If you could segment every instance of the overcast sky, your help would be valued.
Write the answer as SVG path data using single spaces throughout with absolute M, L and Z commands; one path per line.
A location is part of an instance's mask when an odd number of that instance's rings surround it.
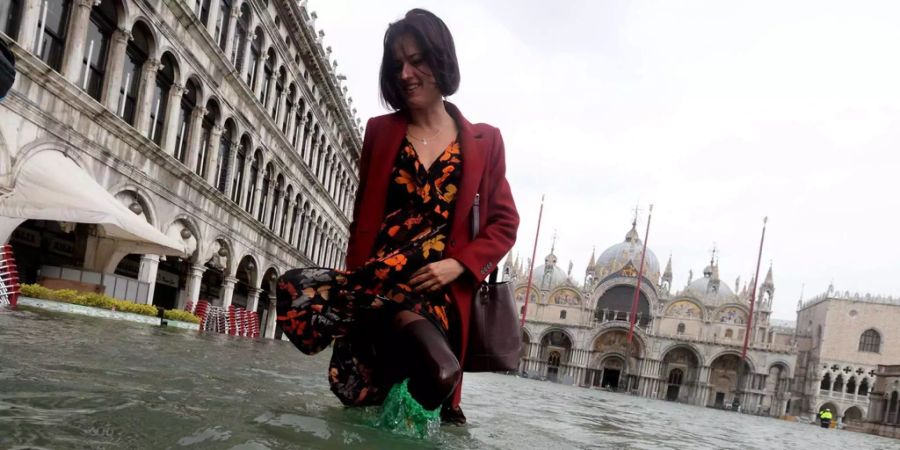
M 598 253 L 625 238 L 636 204 L 641 204 L 641 235 L 649 203 L 655 204 L 648 245 L 663 265 L 672 254 L 675 288 L 682 289 L 692 268 L 696 280 L 708 262 L 714 242 L 719 249 L 721 278 L 731 286 L 738 275 L 746 282 L 753 275 L 763 216 L 770 216 L 761 277 L 772 261 L 776 285 L 774 317 L 792 320 L 805 283 L 805 299 L 825 291 L 832 280 L 836 289 L 900 295 L 900 155 L 900 2 L 752 1 L 431 1 L 309 0 L 309 7 L 318 13 L 317 28 L 323 29 L 362 119 L 386 113 L 379 100 L 377 82 L 384 29 L 412 7 L 424 7 L 441 16 L 454 34 L 463 79 L 458 93 L 451 97 L 471 122 L 487 122 L 500 128 L 506 142 L 508 175 L 522 219 L 516 250 L 524 257 L 531 255 L 541 194 L 547 194 L 537 258 L 542 261 L 549 251 L 554 229 L 559 235 L 556 252 L 563 271 L 574 261 L 573 276 L 580 282 L 593 247 Z

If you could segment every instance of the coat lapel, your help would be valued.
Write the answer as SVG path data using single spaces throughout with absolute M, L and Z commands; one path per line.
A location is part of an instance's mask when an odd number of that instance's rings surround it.
M 366 210 L 361 216 L 367 218 L 367 223 L 363 226 L 363 230 L 375 232 L 379 229 L 386 213 L 385 209 L 390 180 L 394 163 L 400 150 L 400 146 L 406 131 L 408 121 L 402 113 L 395 113 L 387 117 L 387 125 L 384 129 L 384 134 L 382 138 L 376 140 L 377 145 L 373 150 L 372 158 L 370 162 L 367 185 L 367 191 L 364 195 L 364 200 L 363 204 Z
M 461 238 L 468 235 L 469 228 L 467 225 L 476 194 L 478 190 L 486 162 L 486 156 L 482 147 L 479 142 L 481 136 L 477 134 L 472 124 L 465 119 L 457 107 L 450 102 L 446 102 L 446 108 L 456 121 L 459 129 L 462 153 L 462 177 L 459 196 L 456 200 L 451 231 L 454 236 Z M 474 239 L 473 235 L 466 240 Z

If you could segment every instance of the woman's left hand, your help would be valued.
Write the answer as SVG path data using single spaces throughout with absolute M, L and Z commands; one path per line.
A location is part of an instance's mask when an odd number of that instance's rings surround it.
M 410 283 L 415 292 L 431 291 L 435 291 L 452 282 L 460 276 L 465 270 L 461 263 L 452 258 L 448 258 L 427 265 L 421 268 L 413 274 Z

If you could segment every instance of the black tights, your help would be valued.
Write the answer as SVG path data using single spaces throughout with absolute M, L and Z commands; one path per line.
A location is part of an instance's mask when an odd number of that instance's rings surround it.
M 395 383 L 409 377 L 408 389 L 411 395 L 427 410 L 436 409 L 451 395 L 459 382 L 461 375 L 460 364 L 450 348 L 446 338 L 436 326 L 419 315 L 408 311 L 403 311 L 396 314 L 391 322 L 390 338 L 387 343 L 387 357 L 383 359 L 385 374 L 389 383 Z

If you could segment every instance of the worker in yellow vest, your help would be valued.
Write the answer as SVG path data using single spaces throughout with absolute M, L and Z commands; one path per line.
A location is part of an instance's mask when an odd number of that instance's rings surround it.
M 829 408 L 826 408 L 820 412 L 819 416 L 822 428 L 830 428 L 833 417 L 832 413 Z

